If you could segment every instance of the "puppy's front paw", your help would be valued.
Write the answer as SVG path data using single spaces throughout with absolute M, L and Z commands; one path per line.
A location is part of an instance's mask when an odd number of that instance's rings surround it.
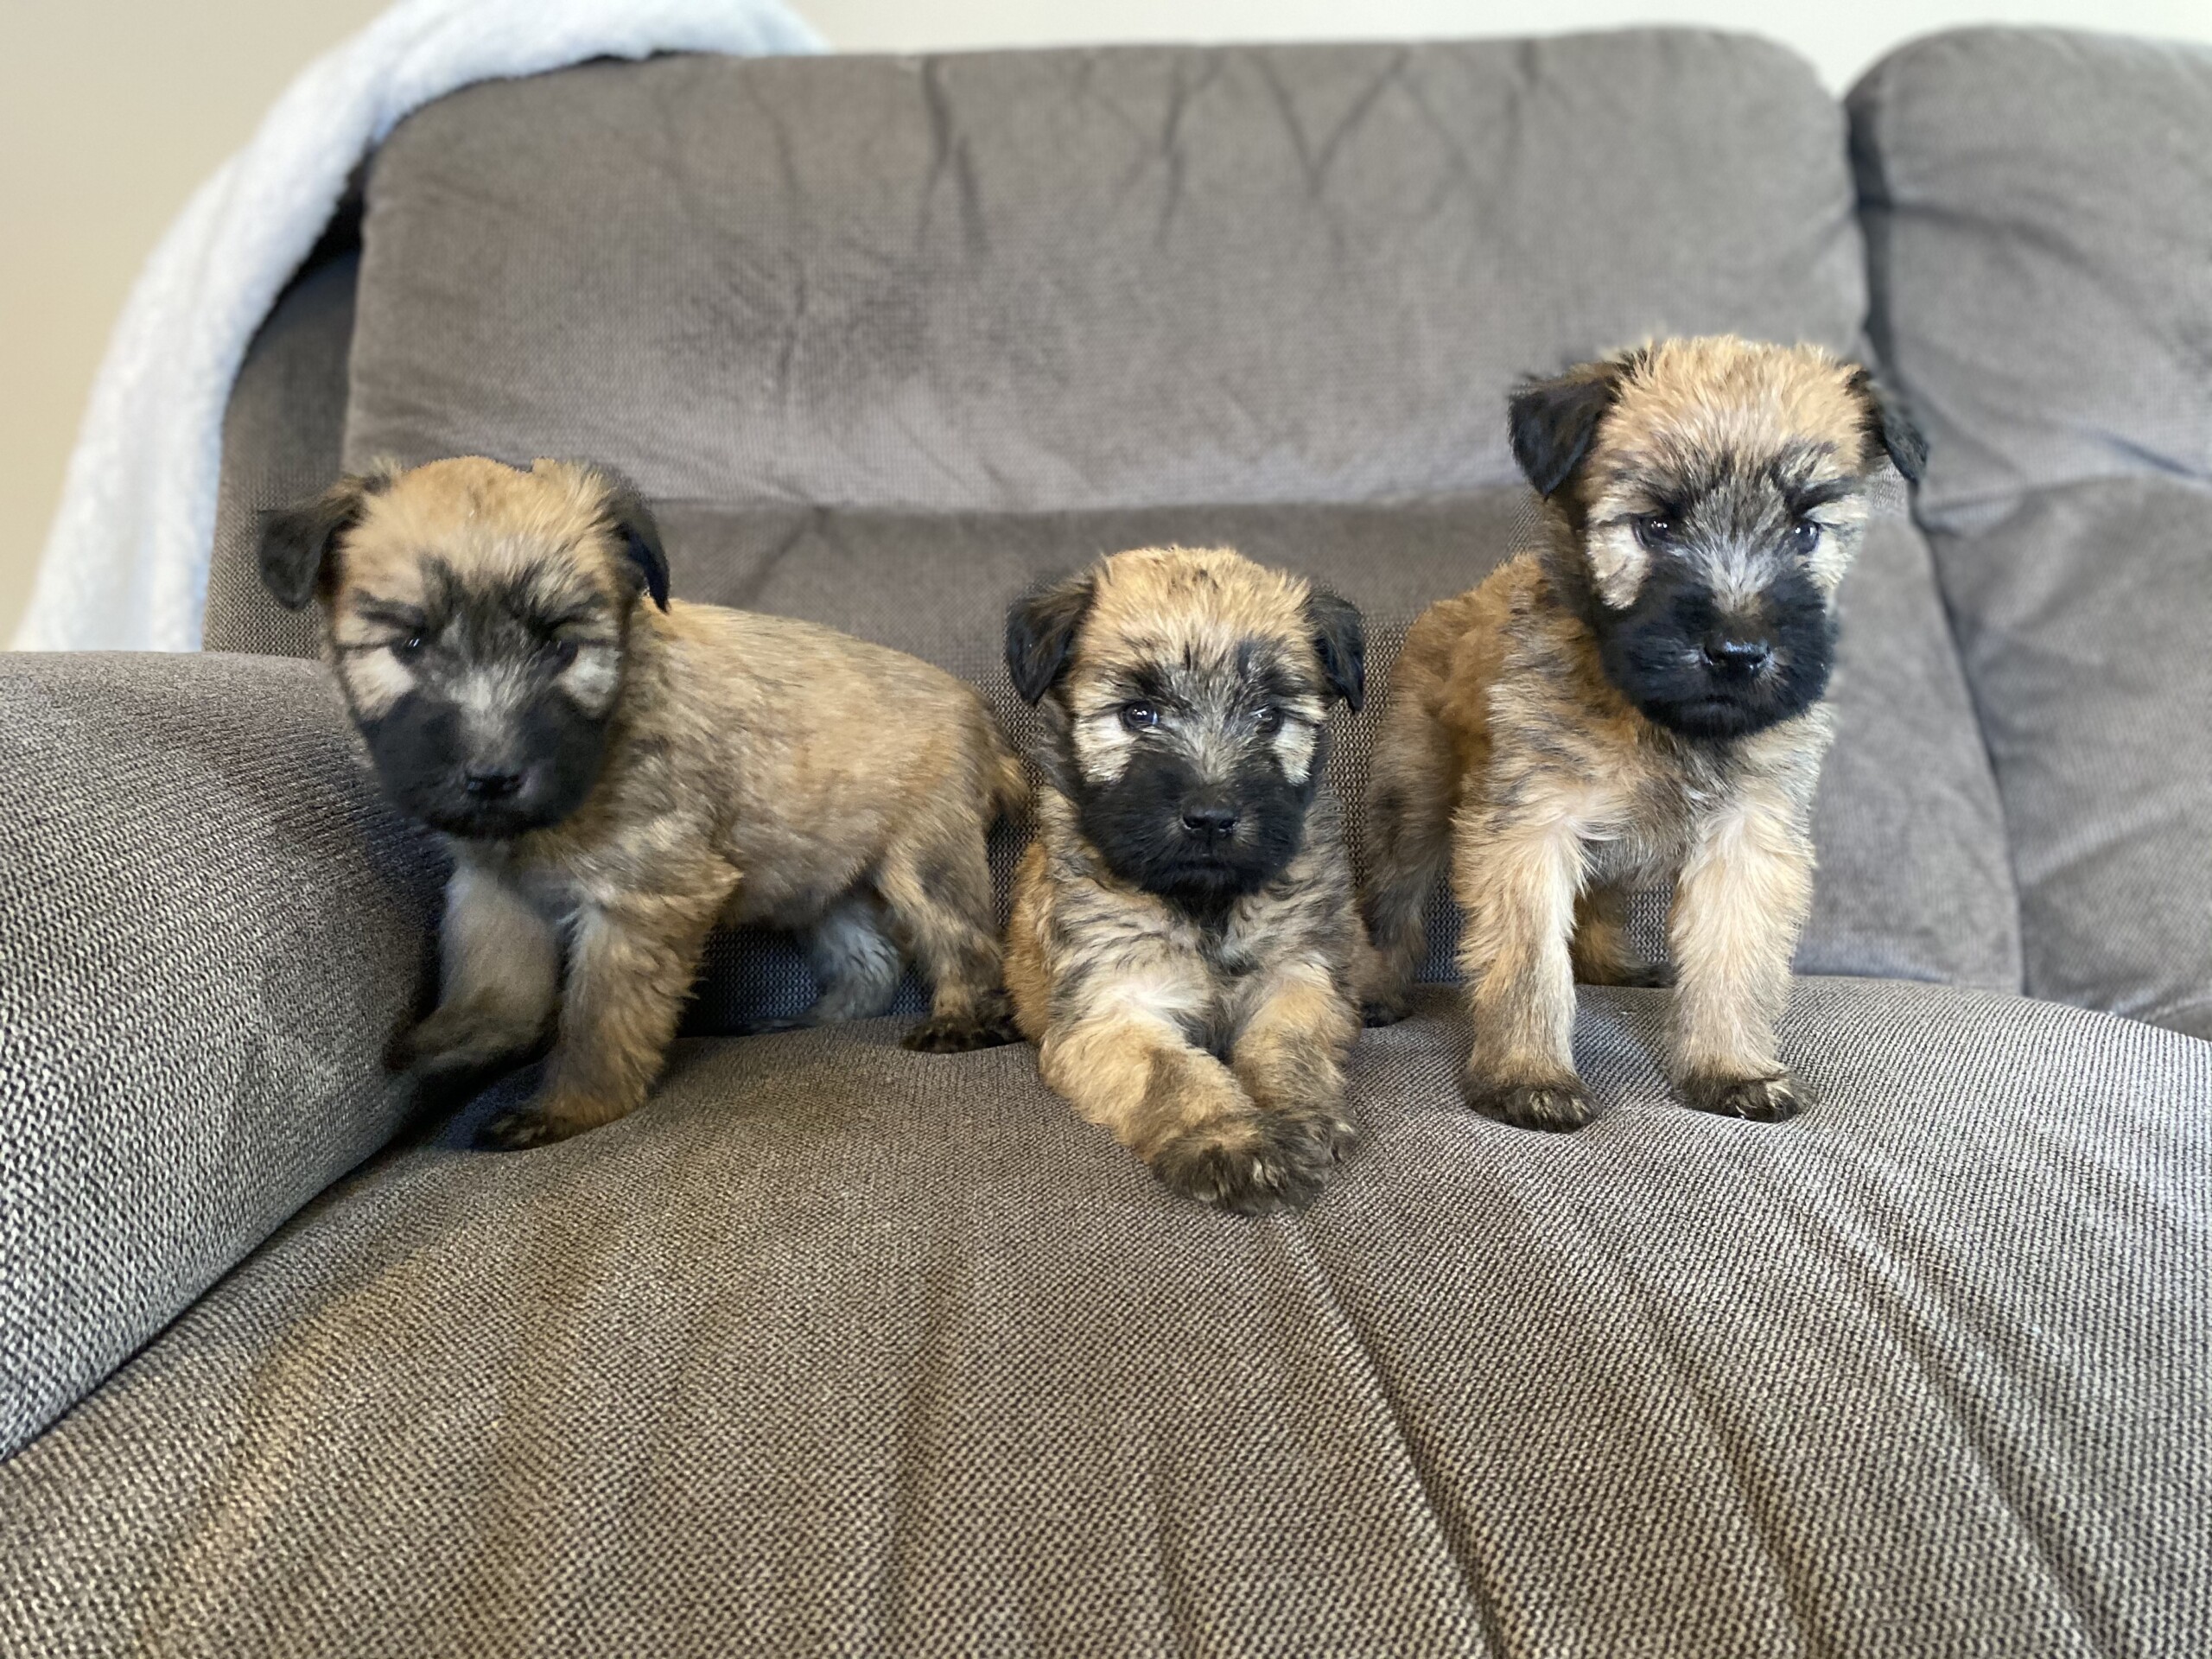
M 1410 1000 L 1403 995 L 1378 995 L 1371 996 L 1361 1006 L 1362 1023 L 1369 1028 L 1386 1027 L 1402 1021 L 1410 1013 Z
M 1152 1160 L 1154 1171 L 1172 1192 L 1249 1217 L 1259 1217 L 1286 1209 L 1304 1209 L 1316 1199 L 1336 1163 L 1348 1153 L 1357 1135 L 1351 1123 L 1332 1114 L 1292 1108 L 1198 1126 L 1170 1140 Z
M 1745 1078 L 1694 1076 L 1683 1079 L 1680 1089 L 1686 1102 L 1696 1109 L 1763 1122 L 1780 1122 L 1798 1115 L 1814 1102 L 1810 1090 L 1788 1071 L 1769 1077 Z
M 934 1015 L 910 1030 L 901 1039 L 902 1046 L 914 1052 L 933 1053 L 957 1053 L 1007 1045 L 1023 1040 L 1008 1002 L 1001 995 L 987 1000 L 970 1011 L 955 1014 Z
M 1469 1105 L 1479 1113 L 1524 1128 L 1549 1131 L 1571 1131 L 1585 1126 L 1594 1115 L 1594 1107 L 1579 1080 L 1571 1076 L 1543 1081 L 1502 1081 L 1479 1072 L 1471 1065 L 1463 1074 L 1463 1085 Z
M 519 1151 L 567 1140 L 588 1126 L 537 1108 L 524 1108 L 501 1112 L 486 1122 L 475 1136 L 475 1145 L 480 1149 L 496 1151 Z

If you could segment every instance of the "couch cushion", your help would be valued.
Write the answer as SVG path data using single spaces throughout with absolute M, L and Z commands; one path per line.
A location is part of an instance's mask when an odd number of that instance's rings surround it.
M 1513 378 L 1656 333 L 1726 330 L 1852 347 L 1865 315 L 1864 272 L 1840 111 L 1805 64 L 1764 41 L 1694 31 L 1637 31 L 1523 42 L 1071 51 L 796 60 L 672 58 L 478 86 L 421 111 L 392 134 L 372 170 L 346 447 L 348 457 L 583 454 L 623 465 L 657 497 L 991 510 L 1350 499 L 1465 490 L 1514 480 L 1502 409 Z
M 1577 1048 L 1605 1111 L 1578 1135 L 1532 1135 L 1468 1116 L 1452 1083 L 1466 1027 L 1440 992 L 1412 1023 L 1363 1037 L 1352 1068 L 1364 1146 L 1310 1217 L 1251 1224 L 1179 1202 L 1042 1088 L 1026 1047 L 949 1058 L 899 1052 L 890 1024 L 683 1048 L 658 1098 L 629 1120 L 553 1149 L 506 1157 L 427 1147 L 386 1158 L 307 1211 L 88 1402 L 0 1471 L 0 1650 L 215 1653 L 1319 1653 L 1664 1656 L 2186 1653 L 2212 1621 L 2211 1045 L 2105 1015 L 1938 988 L 1804 981 L 1781 1036 L 1825 1102 L 1778 1128 L 1716 1120 L 1672 1103 L 1656 1068 L 1662 994 L 1588 992 Z
M 261 513 L 298 502 L 327 488 L 340 475 L 359 254 L 353 250 L 308 269 L 280 296 L 248 349 L 226 409 L 219 485 L 203 625 L 203 648 L 212 651 L 308 657 L 318 649 L 314 611 L 291 612 L 281 607 L 262 582 L 258 559 Z
M 1108 550 L 1168 540 L 1235 544 L 1254 557 L 1314 575 L 1359 604 L 1370 622 L 1370 702 L 1360 717 L 1335 715 L 1330 778 L 1346 802 L 1363 802 L 1368 760 L 1398 639 L 1425 603 L 1469 587 L 1536 532 L 1531 495 L 1521 489 L 1442 499 L 1364 505 L 1191 507 L 1105 513 L 951 514 L 728 508 L 679 502 L 662 509 L 677 594 L 808 618 L 922 655 L 980 684 L 1019 741 L 1035 737 L 1037 718 L 1014 697 L 1001 663 L 1005 603 L 1040 573 L 1071 568 Z M 1863 557 L 1847 582 L 1835 695 L 1841 728 L 1819 793 L 1815 828 L 1821 865 L 1814 916 L 1797 958 L 1802 971 L 1917 978 L 2017 990 L 2020 981 L 2014 900 L 1996 794 L 1936 597 L 1925 543 L 1905 518 L 1901 490 L 1885 489 Z M 727 1031 L 750 1016 L 796 1011 L 810 994 L 795 949 L 750 938 L 721 939 L 691 1028 Z M 1433 911 L 1427 978 L 1452 978 L 1457 919 L 1440 891 Z M 1009 831 L 999 842 L 1001 876 L 1007 874 L 1020 837 Z M 1354 861 L 1363 849 L 1355 812 Z
M 2051 31 L 1974 30 L 1916 43 L 1877 66 L 1850 99 L 1876 301 L 1870 327 L 1933 440 L 1929 474 L 1918 499 L 1990 744 L 2014 854 L 2028 989 L 2212 1033 L 2212 51 Z
M 299 661 L 150 653 L 0 653 L 0 1456 L 28 1440 L 175 1316 L 310 1198 L 385 1142 L 404 1113 L 379 1055 L 421 987 L 440 864 L 423 838 L 377 804 L 334 690 L 319 666 Z

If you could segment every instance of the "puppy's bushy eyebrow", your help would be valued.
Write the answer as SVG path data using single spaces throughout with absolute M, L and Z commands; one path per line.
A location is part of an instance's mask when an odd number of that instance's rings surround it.
M 352 603 L 352 609 L 359 619 L 373 625 L 410 630 L 427 626 L 429 618 L 420 607 L 400 601 L 365 595 L 355 598 Z
M 1783 485 L 1782 492 L 1785 504 L 1793 514 L 1801 518 L 1815 508 L 1855 495 L 1860 488 L 1858 480 L 1847 477 L 1838 477 L 1816 482 Z
M 1145 662 L 1130 665 L 1115 677 L 1115 684 L 1119 694 L 1130 700 L 1158 703 L 1179 702 L 1172 680 L 1155 663 Z

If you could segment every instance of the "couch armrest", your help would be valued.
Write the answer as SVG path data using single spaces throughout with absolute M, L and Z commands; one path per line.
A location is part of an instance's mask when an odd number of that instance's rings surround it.
M 442 869 L 435 849 L 379 804 L 326 673 L 317 663 L 243 657 L 0 653 L 0 1456 L 16 1449 L 86 1393 L 309 1198 L 386 1141 L 404 1116 L 404 1098 L 381 1070 L 381 1048 L 417 993 Z

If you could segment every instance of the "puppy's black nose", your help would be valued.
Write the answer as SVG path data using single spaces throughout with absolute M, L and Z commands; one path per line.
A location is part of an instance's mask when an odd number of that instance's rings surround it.
M 1764 668 L 1771 658 L 1771 646 L 1763 639 L 1715 636 L 1708 639 L 1701 647 L 1705 660 L 1713 672 L 1725 677 L 1748 679 Z
M 467 793 L 473 797 L 489 799 L 501 798 L 518 791 L 522 783 L 522 776 L 517 772 L 470 771 L 465 774 L 464 785 Z
M 1183 809 L 1182 820 L 1184 826 L 1193 834 L 1216 838 L 1225 837 L 1233 832 L 1237 823 L 1236 809 L 1224 804 L 1211 803 L 1187 804 Z

